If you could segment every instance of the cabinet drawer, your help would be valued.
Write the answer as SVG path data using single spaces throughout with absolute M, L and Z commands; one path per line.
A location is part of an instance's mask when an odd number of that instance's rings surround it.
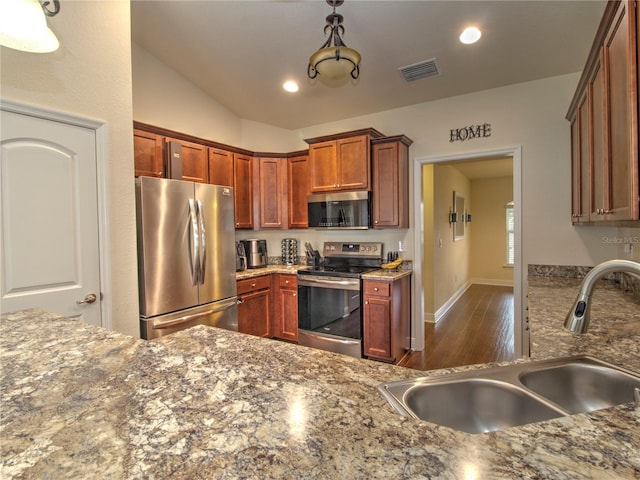
M 290 275 L 282 274 L 280 275 L 279 276 L 279 287 L 287 289 L 288 288 L 297 288 L 297 276 L 295 275 Z
M 386 297 L 390 296 L 390 283 L 386 282 L 368 281 L 364 281 L 364 295 L 382 296 Z
M 264 289 L 270 288 L 271 284 L 271 275 L 263 275 L 256 277 L 237 281 L 237 291 L 238 295 Z

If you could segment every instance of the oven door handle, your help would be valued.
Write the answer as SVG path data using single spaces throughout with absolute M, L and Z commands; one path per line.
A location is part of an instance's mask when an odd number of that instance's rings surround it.
M 316 278 L 304 277 L 304 279 L 299 279 L 298 286 L 307 286 L 312 287 L 314 286 L 323 288 L 339 287 L 356 290 L 360 290 L 360 283 L 359 279 L 344 279 L 338 280 L 334 279 Z

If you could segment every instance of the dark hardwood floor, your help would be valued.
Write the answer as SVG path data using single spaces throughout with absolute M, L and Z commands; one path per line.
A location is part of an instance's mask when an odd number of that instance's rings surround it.
M 514 359 L 513 302 L 513 288 L 509 287 L 474 284 L 467 290 L 438 323 L 425 323 L 425 349 L 420 352 L 412 352 L 401 361 L 400 365 L 420 370 L 428 370 Z

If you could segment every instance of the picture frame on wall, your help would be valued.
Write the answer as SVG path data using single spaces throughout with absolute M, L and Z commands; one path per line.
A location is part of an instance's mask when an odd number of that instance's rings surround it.
M 465 197 L 461 192 L 453 191 L 453 208 L 454 218 L 456 219 L 453 223 L 453 241 L 459 241 L 464 239 L 465 229 L 465 213 Z

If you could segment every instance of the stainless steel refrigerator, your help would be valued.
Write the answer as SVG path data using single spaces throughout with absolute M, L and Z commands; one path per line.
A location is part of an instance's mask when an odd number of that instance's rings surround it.
M 210 325 L 237 331 L 237 295 L 235 275 L 235 239 L 233 189 L 229 187 L 150 177 L 139 177 L 136 181 L 136 203 L 141 337 L 147 339 L 155 338 L 199 324 Z

